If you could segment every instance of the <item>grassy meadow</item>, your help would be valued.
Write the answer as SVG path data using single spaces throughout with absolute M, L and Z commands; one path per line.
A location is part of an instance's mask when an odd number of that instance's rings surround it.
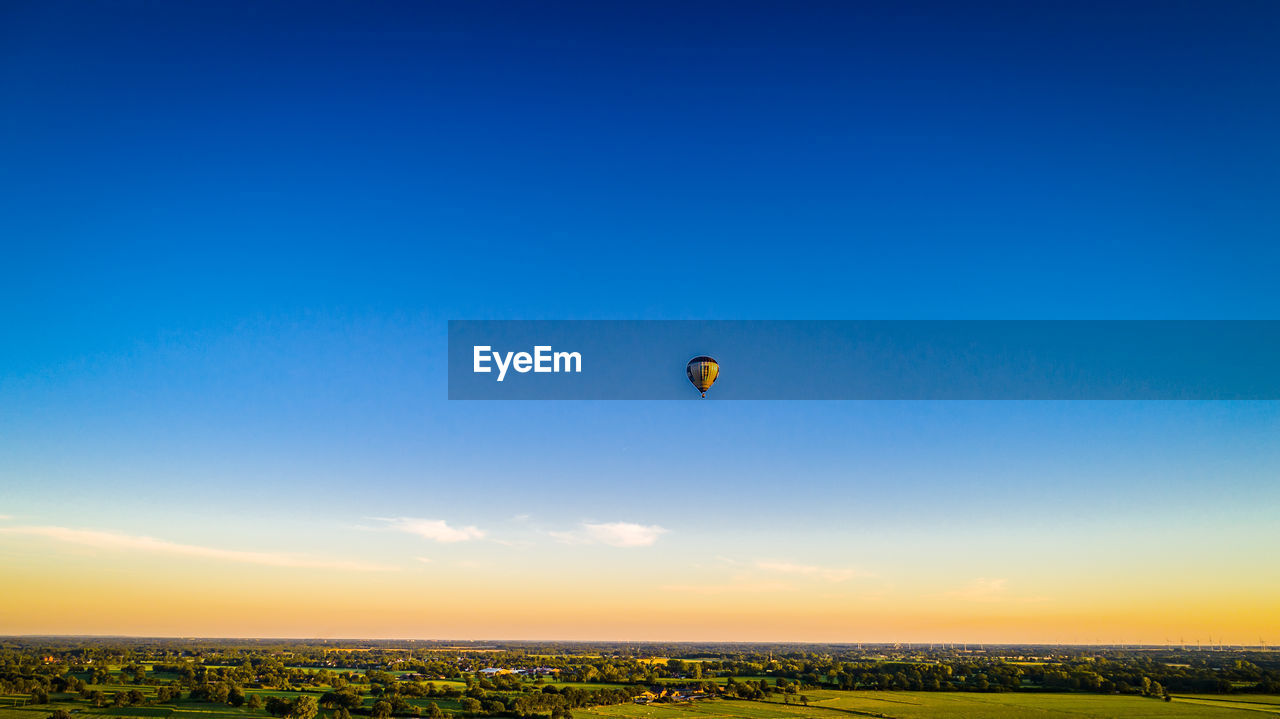
M 757 719 L 769 718 L 836 719 L 843 717 L 875 717 L 882 719 L 1014 719 L 1020 717 L 1072 718 L 1221 717 L 1280 717 L 1280 696 L 1264 694 L 1173 694 L 1173 702 L 1133 695 L 1079 692 L 992 692 L 845 690 L 810 688 L 795 694 L 767 693 L 763 699 L 714 698 L 687 703 L 622 704 L 572 709 L 572 716 L 623 719 Z M 55 710 L 66 709 L 77 719 L 274 719 L 267 711 L 186 698 L 167 702 L 157 702 L 157 686 L 179 678 L 148 663 L 146 684 L 134 684 L 117 666 L 111 666 L 103 683 L 87 685 L 86 689 L 110 694 L 139 690 L 145 697 L 147 706 L 93 706 L 76 693 L 50 693 L 48 704 L 30 704 L 28 695 L 0 695 L 0 719 L 48 719 Z M 402 719 L 413 712 L 426 716 L 431 703 L 456 719 L 476 716 L 465 711 L 458 697 L 406 697 L 410 709 L 397 715 Z M 330 687 L 322 685 L 299 689 L 245 688 L 246 697 L 292 699 L 305 694 L 317 698 Z M 591 689 L 626 686 L 617 684 L 559 681 L 551 677 L 539 679 L 536 686 Z M 365 719 L 377 697 L 365 694 L 360 707 L 352 710 L 356 719 Z M 462 690 L 468 685 L 464 681 L 436 679 L 431 684 Z M 739 673 L 736 682 L 756 682 L 769 677 Z M 656 685 L 681 685 L 688 680 L 663 677 Z M 323 710 L 313 719 L 335 719 L 333 710 Z M 705 679 L 722 686 L 730 680 L 722 675 Z
M 599 707 L 575 710 L 575 717 L 607 717 L 617 719 L 746 719 L 784 718 L 833 719 L 858 716 L 900 719 L 1013 719 L 1031 717 L 1142 719 L 1160 717 L 1256 717 L 1280 714 L 1280 697 L 1269 697 L 1240 699 L 1215 697 L 1176 698 L 1171 702 L 1141 697 L 1086 694 L 983 694 L 964 692 L 854 692 L 815 691 L 806 693 L 810 698 L 809 705 L 733 700 L 719 700 L 689 704 L 669 705 Z
M 1245 717 L 1280 716 L 1280 697 L 1258 695 L 1236 696 L 1201 695 L 1177 695 L 1171 703 L 1144 697 L 1088 694 L 1019 693 L 831 691 L 819 690 L 806 692 L 809 704 L 719 699 L 677 704 L 622 705 L 574 709 L 573 716 L 623 719 L 763 719 L 767 718 L 834 719 L 841 717 L 878 717 L 882 719 L 1009 719 L 1032 717 L 1144 719 L 1150 717 Z M 62 695 L 43 705 L 15 706 L 23 697 L 0 697 L 0 719 L 46 719 L 55 709 L 64 708 L 85 719 L 97 717 L 119 719 L 270 719 L 266 711 L 187 701 L 166 705 L 138 707 L 92 707 Z M 449 715 L 463 715 L 458 702 L 434 697 L 410 702 L 423 708 L 432 700 Z M 296 696 L 298 692 L 254 691 L 263 695 Z

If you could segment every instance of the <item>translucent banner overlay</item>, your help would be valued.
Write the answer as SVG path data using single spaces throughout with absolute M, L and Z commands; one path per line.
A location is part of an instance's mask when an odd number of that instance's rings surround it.
M 449 399 L 608 399 L 612 400 L 699 399 L 699 394 L 686 376 L 686 363 L 696 356 L 711 356 L 719 363 L 719 376 L 707 393 L 707 400 L 752 399 L 858 400 L 875 399 L 950 400 L 977 399 L 1056 400 L 1123 399 L 1212 400 L 1280 398 L 1280 321 L 449 321 Z

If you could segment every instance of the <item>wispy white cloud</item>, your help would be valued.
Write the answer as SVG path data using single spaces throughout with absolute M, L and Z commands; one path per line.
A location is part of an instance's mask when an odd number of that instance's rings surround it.
M 1000 598 L 1007 590 L 1007 578 L 976 578 L 963 587 L 946 592 L 946 596 L 952 598 L 973 601 L 992 601 Z
M 495 538 L 488 540 L 494 543 L 511 548 L 524 549 L 533 545 L 533 541 L 520 539 L 516 540 L 499 539 Z
M 395 571 L 395 567 L 356 561 L 324 559 L 299 554 L 234 550 L 180 543 L 151 537 L 103 531 L 52 526 L 22 526 L 18 527 L 0 527 L 0 534 L 40 537 L 67 543 L 99 549 L 191 557 L 279 567 L 310 568 L 356 571 Z
M 735 583 L 698 585 L 679 584 L 665 585 L 661 589 L 671 592 L 710 595 L 783 592 L 794 591 L 795 587 L 788 584 L 777 582 L 767 582 L 745 583 L 733 582 Z
M 415 560 L 422 563 L 430 563 L 434 561 L 434 560 L 428 557 L 416 556 L 418 557 L 414 557 Z
M 583 522 L 577 530 L 548 532 L 551 536 L 564 543 L 579 544 L 590 544 L 599 543 L 617 547 L 632 547 L 651 546 L 664 534 L 670 530 L 657 525 L 644 525 L 626 522 L 598 523 Z
M 836 568 L 797 564 L 789 562 L 769 560 L 759 560 L 754 565 L 759 569 L 769 571 L 818 577 L 830 582 L 842 582 L 861 575 L 857 570 L 846 568 Z
M 2 514 L 0 514 L 0 520 L 10 520 L 13 518 L 12 515 Z
M 397 518 L 373 518 L 384 523 L 387 529 L 413 534 L 426 539 L 444 543 L 453 543 L 480 539 L 485 536 L 485 532 L 474 526 L 452 527 L 445 520 L 404 517 Z
M 1008 580 L 1004 578 L 977 578 L 962 587 L 945 592 L 941 596 L 948 599 L 955 600 L 977 602 L 1034 602 L 1045 601 L 1047 597 L 1031 596 L 1013 596 L 1008 593 Z

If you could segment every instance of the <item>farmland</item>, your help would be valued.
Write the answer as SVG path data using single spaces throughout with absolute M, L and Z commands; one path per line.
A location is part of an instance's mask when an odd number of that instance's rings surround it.
M 1280 652 L 1244 648 L 1200 652 L 1168 648 L 997 647 L 980 649 L 769 645 L 487 645 L 343 646 L 222 640 L 0 640 L 0 719 L 397 719 L 458 717 L 719 719 L 879 717 L 883 719 L 1046 717 L 1173 717 L 1280 716 Z
M 818 694 L 808 707 L 770 703 L 731 701 L 658 707 L 602 707 L 583 710 L 574 716 L 627 718 L 678 719 L 762 719 L 766 717 L 826 719 L 863 716 L 903 719 L 1015 719 L 1019 717 L 1113 717 L 1120 718 L 1175 717 L 1259 717 L 1258 711 L 1280 713 L 1280 704 L 1239 705 L 1214 700 L 1158 702 L 1131 697 L 1066 694 L 1011 694 L 981 695 L 953 692 L 927 693 L 904 693 L 887 696 L 863 692 L 826 692 Z
M 1166 703 L 1145 698 L 1072 694 L 1006 694 L 984 695 L 956 692 L 907 692 L 899 693 L 818 691 L 807 705 L 735 700 L 718 700 L 643 706 L 629 704 L 575 709 L 572 716 L 630 719 L 760 719 L 765 717 L 827 719 L 862 716 L 902 719 L 1001 719 L 1032 716 L 1145 718 L 1150 717 L 1215 717 L 1280 715 L 1280 697 L 1226 698 L 1187 695 Z M 85 708 L 75 702 L 59 703 L 52 705 L 0 709 L 0 719 L 47 719 L 56 708 L 79 709 L 73 716 L 87 717 L 154 719 L 244 719 L 269 716 L 265 712 L 208 705 L 179 704 L 172 706 Z M 456 702 L 443 702 L 441 708 L 448 716 L 462 713 Z

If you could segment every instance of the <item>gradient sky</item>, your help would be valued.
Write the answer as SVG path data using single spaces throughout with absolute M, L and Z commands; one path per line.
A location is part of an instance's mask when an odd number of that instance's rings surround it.
M 1280 319 L 1280 44 L 1280 8 L 1272 3 L 697 4 L 390 3 L 171 4 L 14 2 L 0 9 L 0 566 L 0 633 L 873 641 L 1280 642 L 1280 577 L 1267 569 L 1280 543 L 1280 406 L 1273 402 L 449 402 L 444 398 L 447 319 L 1207 319 Z

